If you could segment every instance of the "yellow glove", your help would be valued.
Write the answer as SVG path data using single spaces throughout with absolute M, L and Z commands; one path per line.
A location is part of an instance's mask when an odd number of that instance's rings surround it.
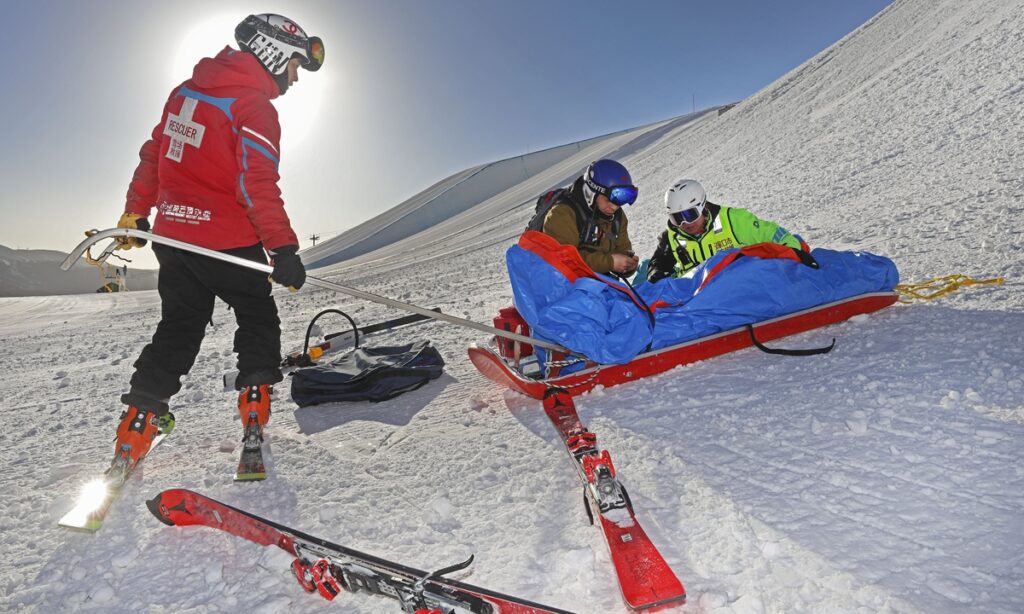
M 146 231 L 150 230 L 150 225 L 147 218 L 139 214 L 125 212 L 118 221 L 117 228 L 128 228 Z M 117 237 L 116 240 L 119 244 L 117 249 L 122 250 L 126 250 L 136 247 L 142 247 L 147 244 L 147 240 L 131 237 Z

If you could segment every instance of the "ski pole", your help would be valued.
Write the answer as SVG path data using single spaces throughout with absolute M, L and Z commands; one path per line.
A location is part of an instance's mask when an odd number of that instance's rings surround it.
M 499 329 L 472 321 L 377 295 L 331 282 L 308 275 L 306 283 L 350 296 L 408 311 L 427 317 L 540 347 L 553 351 L 568 353 L 572 351 L 558 345 L 531 337 Z M 59 267 L 67 272 L 91 245 L 108 238 L 121 238 L 132 237 L 146 240 L 187 251 L 269 274 L 273 272 L 272 266 L 198 246 L 189 243 L 139 230 L 127 228 L 115 228 L 94 232 L 71 251 Z M 103 251 L 101 258 L 105 258 L 114 252 L 116 240 Z

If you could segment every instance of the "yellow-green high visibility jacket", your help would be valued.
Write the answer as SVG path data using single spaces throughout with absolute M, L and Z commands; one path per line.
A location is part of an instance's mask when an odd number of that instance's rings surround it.
M 670 223 L 660 236 L 658 246 L 649 263 L 647 277 L 652 282 L 665 277 L 683 275 L 721 250 L 767 242 L 777 243 L 797 248 L 801 247 L 800 240 L 776 223 L 760 219 L 745 209 L 719 205 L 708 202 L 706 206 L 706 217 L 705 232 L 698 236 L 688 234 Z

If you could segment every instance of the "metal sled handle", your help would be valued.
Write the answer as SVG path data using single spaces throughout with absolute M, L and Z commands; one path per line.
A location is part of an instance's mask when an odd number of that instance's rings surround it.
M 306 284 L 331 290 L 343 294 L 419 314 L 432 319 L 439 320 L 554 351 L 569 353 L 567 349 L 556 344 L 496 328 L 458 317 L 351 288 L 311 276 L 307 276 Z M 122 228 L 114 228 L 96 232 L 90 235 L 71 251 L 59 267 L 66 272 L 93 244 L 108 238 L 131 237 L 143 239 L 205 256 L 269 274 L 274 270 L 271 266 L 136 229 Z M 113 252 L 117 242 L 112 242 L 103 252 L 100 259 L 104 259 Z

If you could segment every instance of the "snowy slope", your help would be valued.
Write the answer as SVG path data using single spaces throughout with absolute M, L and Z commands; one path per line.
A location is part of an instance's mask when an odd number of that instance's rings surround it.
M 865 249 L 893 257 L 908 282 L 953 273 L 1008 279 L 1004 286 L 968 288 L 939 301 L 897 307 L 787 340 L 789 346 L 815 346 L 837 336 L 837 350 L 823 358 L 795 359 L 744 351 L 579 398 L 580 414 L 611 452 L 645 527 L 688 588 L 689 602 L 679 612 L 1024 612 L 1024 295 L 1021 291 L 1024 163 L 1018 144 L 1024 131 L 1024 5 L 1010 1 L 902 0 L 838 43 L 723 115 L 707 115 L 621 156 L 642 188 L 641 200 L 628 211 L 637 252 L 652 251 L 662 220 L 660 194 L 680 174 L 700 178 L 715 201 L 744 206 L 801 234 L 813 245 Z M 232 315 L 220 306 L 196 364 L 175 404 L 178 426 L 95 537 L 65 533 L 55 526 L 80 483 L 105 465 L 131 364 L 159 317 L 156 294 L 1 299 L 0 461 L 6 474 L 0 500 L 4 557 L 0 558 L 0 611 L 391 612 L 391 603 L 363 595 L 342 595 L 333 605 L 303 593 L 286 571 L 287 557 L 204 529 L 163 527 L 142 502 L 168 486 L 190 488 L 324 537 L 428 569 L 478 554 L 468 581 L 583 613 L 623 612 L 600 534 L 587 525 L 576 478 L 538 403 L 498 389 L 473 371 L 463 348 L 481 337 L 470 331 L 434 322 L 374 342 L 431 338 L 449 362 L 442 379 L 390 402 L 295 409 L 285 393 L 277 398 L 270 436 L 270 480 L 249 486 L 231 483 L 240 431 L 232 400 L 217 383 L 231 366 Z M 502 254 L 530 216 L 529 196 L 547 187 L 527 181 L 401 243 L 317 272 L 339 283 L 484 322 L 510 301 Z M 310 316 L 324 307 L 341 307 L 363 324 L 399 314 L 382 307 L 310 287 L 295 295 L 279 293 L 285 337 L 297 343 Z
M 96 291 L 107 281 L 98 269 L 83 262 L 76 263 L 70 271 L 63 271 L 58 267 L 67 254 L 51 250 L 30 250 L 16 249 L 0 246 L 0 297 L 87 293 Z M 130 268 L 127 283 L 130 290 L 149 290 L 156 288 L 156 271 Z M 124 261 L 113 259 L 110 264 L 125 265 Z
M 524 199 L 535 200 L 537 194 L 571 181 L 579 174 L 579 165 L 616 153 L 634 151 L 678 126 L 686 124 L 713 110 L 688 114 L 680 117 L 519 156 L 467 169 L 444 179 L 378 216 L 316 246 L 302 251 L 303 262 L 310 268 L 320 268 L 357 257 L 372 251 L 402 242 L 426 229 L 436 233 L 437 227 L 471 209 L 476 213 L 486 212 L 488 216 L 501 215 L 521 202 L 512 200 L 512 192 L 522 194 Z M 454 229 L 467 229 L 464 218 L 454 223 Z M 498 207 L 488 206 L 493 201 Z

